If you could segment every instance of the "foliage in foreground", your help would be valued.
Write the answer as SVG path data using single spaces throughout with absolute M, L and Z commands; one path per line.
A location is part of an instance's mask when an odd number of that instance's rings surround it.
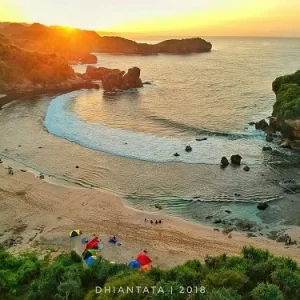
M 296 262 L 289 258 L 272 256 L 269 252 L 245 246 L 240 257 L 223 255 L 216 257 L 207 257 L 204 263 L 194 260 L 167 270 L 154 268 L 149 272 L 141 272 L 130 269 L 125 265 L 119 264 L 113 264 L 102 258 L 98 258 L 90 267 L 86 266 L 75 252 L 59 255 L 52 263 L 48 260 L 39 261 L 35 255 L 29 254 L 16 257 L 0 249 L 0 294 L 3 299 L 28 299 L 33 300 L 37 299 L 102 300 L 118 299 L 127 300 L 165 300 L 169 299 L 178 300 L 244 300 L 295 300 L 300 299 L 300 271 Z M 96 293 L 96 287 L 102 288 L 102 293 Z

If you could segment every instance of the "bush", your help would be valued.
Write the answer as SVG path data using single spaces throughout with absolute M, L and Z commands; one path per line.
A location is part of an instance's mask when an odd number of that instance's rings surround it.
M 24 255 L 17 258 L 6 252 L 2 249 L 0 249 L 0 262 L 1 260 L 0 269 L 0 294 L 5 294 L 18 295 L 27 284 L 33 279 L 40 274 L 40 263 L 35 255 L 31 254 Z
M 255 249 L 255 248 L 251 246 L 249 247 L 243 247 L 242 251 L 243 257 L 250 260 L 258 263 L 259 262 L 263 262 L 267 261 L 270 255 L 270 254 L 267 250 Z
M 297 299 L 298 295 L 300 295 L 300 275 L 288 269 L 279 269 L 277 270 L 271 274 L 272 283 L 277 285 L 281 290 L 287 298 L 288 300 Z
M 217 289 L 219 290 L 213 289 L 212 291 L 208 291 L 203 295 L 199 297 L 199 300 L 201 299 L 206 300 L 241 300 L 242 298 L 237 292 L 231 289 L 227 289 L 223 288 L 221 289 Z
M 29 298 L 33 300 L 46 299 L 54 299 L 54 297 L 63 297 L 71 299 L 82 299 L 83 296 L 82 279 L 84 272 L 84 268 L 81 261 L 79 263 L 76 256 L 73 253 L 69 255 L 62 255 L 58 256 L 54 262 L 50 265 L 44 268 L 42 271 L 40 278 L 32 282 L 30 289 Z
M 251 293 L 253 300 L 284 300 L 283 294 L 277 286 L 272 284 L 268 284 L 260 283 Z
M 248 280 L 248 279 L 244 273 L 234 270 L 230 270 L 223 269 L 216 271 L 213 273 L 208 274 L 207 277 L 206 281 L 203 286 L 214 287 L 219 287 L 232 288 L 236 290 L 237 290 L 241 289 Z
M 104 286 L 103 291 L 97 298 L 91 298 L 91 293 L 95 294 L 95 291 L 91 291 L 86 299 L 88 300 L 92 299 L 103 300 L 103 299 L 107 300 L 111 299 L 134 300 L 145 299 L 149 294 L 146 290 L 152 291 L 151 287 L 155 285 L 154 281 L 148 276 L 144 273 L 137 271 L 132 271 L 132 273 L 129 273 L 117 275 L 108 280 Z M 139 290 L 135 288 L 135 287 L 139 287 Z M 127 288 L 132 289 L 127 291 Z
M 84 265 L 80 257 L 75 252 L 60 255 L 53 261 L 39 261 L 35 255 L 29 254 L 15 257 L 0 248 L 0 298 L 11 300 L 18 299 L 38 300 L 42 299 L 97 300 L 126 299 L 135 300 L 165 300 L 169 299 L 178 300 L 232 300 L 236 299 L 255 300 L 299 300 L 300 290 L 300 271 L 296 262 L 289 258 L 272 256 L 269 252 L 251 247 L 245 247 L 241 257 L 230 257 L 223 255 L 216 257 L 210 257 L 205 265 L 196 260 L 190 261 L 165 271 L 155 267 L 149 272 L 141 272 L 131 269 L 125 265 L 111 263 L 103 258 L 99 258 L 90 266 Z M 102 288 L 111 289 L 110 293 L 95 294 L 95 286 Z M 200 293 L 201 285 L 205 287 L 205 294 Z M 142 292 L 136 293 L 138 286 Z M 154 294 L 152 287 L 157 287 Z M 127 286 L 134 290 L 127 290 Z M 198 286 L 198 293 L 194 288 Z M 173 293 L 169 294 L 172 288 Z
M 109 278 L 119 273 L 125 273 L 131 270 L 126 265 L 116 264 L 112 264 L 108 261 L 100 257 L 89 267 L 89 275 L 88 275 L 91 279 L 93 283 L 99 286 L 103 286 L 107 280 Z

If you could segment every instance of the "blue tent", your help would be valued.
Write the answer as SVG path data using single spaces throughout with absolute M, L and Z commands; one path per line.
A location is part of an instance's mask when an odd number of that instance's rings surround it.
M 81 242 L 83 243 L 81 244 L 86 244 L 88 242 L 88 238 L 87 237 L 83 237 L 85 238 L 82 238 Z
M 88 266 L 90 266 L 95 260 L 96 259 L 92 256 L 88 257 L 85 261 Z
M 131 260 L 128 265 L 129 267 L 135 269 L 139 269 L 141 267 L 140 263 L 136 260 Z

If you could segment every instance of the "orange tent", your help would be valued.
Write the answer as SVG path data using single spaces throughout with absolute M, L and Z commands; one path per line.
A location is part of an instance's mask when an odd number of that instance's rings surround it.
M 145 265 L 140 267 L 139 271 L 150 271 L 151 270 L 151 266 L 147 264 Z

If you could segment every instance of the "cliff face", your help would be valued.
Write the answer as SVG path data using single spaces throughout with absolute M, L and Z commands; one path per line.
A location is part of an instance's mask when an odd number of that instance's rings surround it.
M 292 74 L 279 77 L 273 82 L 272 87 L 274 92 L 276 96 L 276 101 L 273 107 L 273 111 L 272 116 L 277 118 L 277 121 L 282 132 L 285 136 L 294 139 L 300 139 L 300 79 L 300 70 Z

